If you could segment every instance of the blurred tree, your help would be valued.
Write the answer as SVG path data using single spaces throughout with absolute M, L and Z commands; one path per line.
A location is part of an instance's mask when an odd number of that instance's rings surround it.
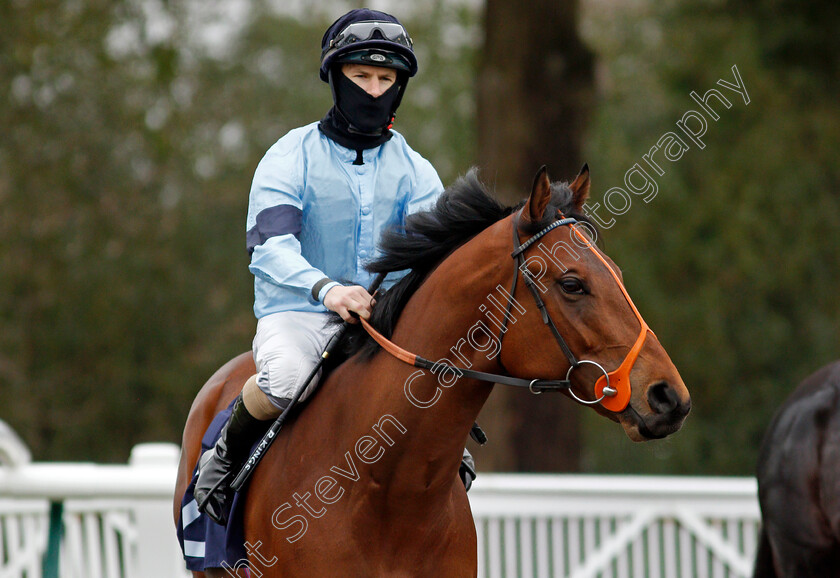
M 752 102 L 737 101 L 708 126 L 704 150 L 694 147 L 657 178 L 658 195 L 647 204 L 634 195 L 632 208 L 600 237 L 621 267 L 634 300 L 679 367 L 693 394 L 694 410 L 679 435 L 649 444 L 631 444 L 607 421 L 567 401 L 496 390 L 482 419 L 492 443 L 478 455 L 479 469 L 576 470 L 579 456 L 586 471 L 750 474 L 758 441 L 771 414 L 797 382 L 840 352 L 840 269 L 840 144 L 838 6 L 815 0 L 688 0 L 681 2 L 590 0 L 582 3 L 581 35 L 597 56 L 597 92 L 591 92 L 592 59 L 574 35 L 575 3 L 488 1 L 483 29 L 473 3 L 437 0 L 411 8 L 405 20 L 417 43 L 421 70 L 410 86 L 395 126 L 436 166 L 446 184 L 478 157 L 487 182 L 511 203 L 524 195 L 538 166 L 546 163 L 554 179 L 571 179 L 584 159 L 592 168 L 594 203 L 602 198 L 687 110 L 699 109 L 689 92 L 705 93 L 737 65 Z M 0 223 L 0 415 L 22 435 L 37 459 L 125 460 L 132 444 L 149 440 L 177 440 L 194 393 L 219 365 L 250 346 L 254 326 L 251 283 L 243 237 L 247 194 L 254 168 L 265 150 L 290 128 L 319 119 L 330 104 L 329 90 L 316 76 L 320 34 L 347 3 L 314 3 L 304 19 L 276 11 L 276 3 L 187 2 L 151 0 L 105 2 L 20 2 L 0 3 Z M 482 28 L 481 75 L 477 94 L 472 91 Z M 586 425 L 578 441 L 576 419 Z
M 21 3 L 1 17 L 3 94 L 0 187 L 3 209 L 0 219 L 0 404 L 5 418 L 22 434 L 38 459 L 124 459 L 131 444 L 147 439 L 175 439 L 194 388 L 208 373 L 209 365 L 246 345 L 251 323 L 247 316 L 247 277 L 230 276 L 231 263 L 244 258 L 241 243 L 218 242 L 237 231 L 243 204 L 213 193 L 224 186 L 221 178 L 207 186 L 207 175 L 228 167 L 212 167 L 209 152 L 219 146 L 219 127 L 212 133 L 196 107 L 198 70 L 176 33 L 184 16 L 174 8 L 152 3 Z M 241 166 L 242 159 L 231 154 L 224 162 Z
M 249 349 L 254 330 L 252 278 L 247 269 L 244 234 L 248 192 L 255 165 L 272 143 L 290 129 L 319 119 L 331 104 L 329 89 L 317 76 L 321 33 L 344 7 L 321 7 L 302 19 L 278 12 L 268 3 L 200 3 L 125 0 L 109 3 L 13 2 L 0 7 L 0 134 L 0 416 L 21 434 L 37 459 L 125 461 L 132 445 L 142 441 L 177 441 L 194 395 L 209 376 L 232 356 Z M 445 182 L 465 170 L 474 140 L 469 67 L 478 33 L 474 11 L 437 0 L 408 22 L 421 50 L 421 72 L 408 90 L 397 126 L 438 167 Z
M 840 353 L 840 301 L 835 290 L 840 280 L 840 111 L 837 107 L 838 53 L 836 30 L 840 15 L 834 4 L 819 2 L 723 2 L 696 0 L 678 3 L 641 2 L 626 6 L 604 1 L 591 1 L 585 19 L 585 35 L 602 58 L 600 106 L 588 142 L 596 186 L 595 202 L 612 186 L 624 186 L 624 175 L 688 110 L 702 110 L 690 95 L 716 88 L 730 98 L 731 109 L 711 100 L 721 118 L 708 118 L 703 150 L 694 144 L 677 162 L 665 162 L 656 197 L 647 204 L 634 195 L 632 207 L 603 238 L 624 271 L 625 280 L 641 311 L 674 359 L 692 393 L 694 408 L 682 431 L 670 439 L 639 446 L 606 434 L 602 423 L 588 419 L 586 467 L 597 471 L 728 474 L 751 475 L 762 433 L 775 409 L 801 379 Z M 734 83 L 732 65 L 737 66 L 751 102 L 717 84 L 718 79 Z
M 537 0 L 529 2 L 516 2 L 509 0 L 487 0 L 484 21 L 484 37 L 478 85 L 478 139 L 479 159 L 485 178 L 507 202 L 515 203 L 528 194 L 534 174 L 545 163 L 555 180 L 572 180 L 582 165 L 581 148 L 584 128 L 592 107 L 593 89 L 593 57 L 577 36 L 578 0 Z M 501 428 L 492 431 L 497 451 L 491 445 L 485 450 L 483 459 L 491 468 L 521 471 L 575 471 L 579 469 L 581 438 L 579 424 L 580 408 L 560 397 L 545 396 L 537 397 L 497 387 L 483 416 Z

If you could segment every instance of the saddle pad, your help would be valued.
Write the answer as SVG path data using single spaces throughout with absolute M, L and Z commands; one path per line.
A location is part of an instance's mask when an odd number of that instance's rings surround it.
M 203 571 L 207 568 L 223 568 L 230 569 L 247 567 L 243 520 L 244 495 L 235 493 L 227 526 L 219 525 L 199 511 L 194 496 L 194 489 L 197 477 L 197 463 L 191 481 L 185 492 L 181 504 L 181 514 L 177 529 L 177 533 L 188 571 Z M 203 437 L 201 455 L 207 450 L 213 447 L 232 411 L 233 402 L 214 418 Z

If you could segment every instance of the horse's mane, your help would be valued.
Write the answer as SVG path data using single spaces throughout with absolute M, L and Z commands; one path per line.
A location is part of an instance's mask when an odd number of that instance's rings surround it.
M 490 194 L 478 177 L 477 169 L 471 169 L 466 175 L 459 178 L 441 194 L 432 208 L 408 216 L 404 226 L 384 232 L 380 241 L 381 256 L 367 265 L 368 272 L 380 274 L 405 272 L 404 276 L 389 289 L 378 293 L 370 321 L 371 325 L 387 338 L 391 337 L 398 318 L 410 298 L 429 274 L 445 257 L 479 233 L 524 206 L 525 200 L 514 206 L 504 206 Z M 566 216 L 588 221 L 586 217 L 574 210 L 572 192 L 567 183 L 551 183 L 551 199 L 543 221 L 529 224 L 527 232 L 535 233 L 555 220 L 558 209 Z M 347 332 L 344 351 L 349 356 L 359 352 L 367 359 L 380 348 L 359 324 L 353 324 Z

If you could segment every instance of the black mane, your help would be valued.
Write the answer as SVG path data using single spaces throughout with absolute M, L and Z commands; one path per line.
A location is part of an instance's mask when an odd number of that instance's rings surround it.
M 407 271 L 404 277 L 388 290 L 377 294 L 370 322 L 385 337 L 390 338 L 400 314 L 410 298 L 429 274 L 446 256 L 485 229 L 524 206 L 525 200 L 512 207 L 504 206 L 491 196 L 477 175 L 477 169 L 472 169 L 443 192 L 431 209 L 408 216 L 404 227 L 385 232 L 380 240 L 381 256 L 367 265 L 367 270 L 376 274 Z M 566 183 L 551 183 L 552 197 L 542 222 L 529 224 L 530 233 L 535 233 L 555 220 L 556 211 L 583 221 L 588 219 L 575 211 L 573 205 L 573 194 Z M 379 347 L 358 323 L 349 328 L 345 341 L 345 353 L 350 356 L 360 351 L 366 357 L 371 356 Z M 341 322 L 336 314 L 336 321 Z

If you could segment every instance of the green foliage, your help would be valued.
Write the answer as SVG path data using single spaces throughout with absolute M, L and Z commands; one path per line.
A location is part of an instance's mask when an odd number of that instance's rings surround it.
M 253 330 L 252 285 L 244 249 L 244 220 L 252 172 L 265 150 L 290 128 L 319 119 L 331 104 L 328 87 L 317 78 L 320 36 L 341 8 L 301 21 L 254 1 L 245 15 L 224 15 L 225 3 L 203 3 L 199 14 L 179 2 L 34 2 L 22 0 L 0 5 L 0 157 L 0 416 L 22 434 L 37 459 L 124 461 L 132 444 L 150 440 L 177 441 L 195 391 L 223 362 L 249 348 Z M 647 203 L 634 194 L 631 207 L 603 237 L 642 313 L 673 357 L 693 395 L 694 408 L 683 430 L 671 439 L 632 445 L 607 421 L 586 410 L 586 471 L 751 474 L 760 437 L 773 411 L 804 376 L 838 356 L 840 232 L 840 117 L 836 105 L 838 71 L 837 8 L 819 1 L 753 0 L 612 3 L 590 0 L 583 4 L 582 34 L 598 57 L 599 96 L 586 144 L 596 202 L 626 174 L 687 111 L 699 109 L 688 93 L 719 88 L 733 100 L 708 127 L 704 149 L 692 146 L 678 162 L 664 162 L 656 197 Z M 435 0 L 404 19 L 417 43 L 421 72 L 411 81 L 395 127 L 434 164 L 446 183 L 465 171 L 476 155 L 474 80 L 480 16 L 466 3 Z M 736 64 L 752 101 L 748 105 L 715 82 L 731 79 Z M 206 30 L 227 31 L 208 40 Z
M 231 357 L 249 349 L 254 330 L 252 277 L 247 269 L 244 233 L 248 191 L 255 166 L 269 146 L 291 128 L 320 119 L 332 103 L 328 86 L 317 78 L 321 34 L 337 13 L 302 21 L 273 12 L 263 3 L 250 3 L 247 15 L 225 14 L 225 3 L 192 5 L 180 2 L 28 2 L 24 0 L 0 7 L 0 79 L 5 89 L 0 95 L 0 416 L 22 435 L 37 459 L 124 461 L 134 443 L 156 440 L 178 441 L 193 396 L 212 373 Z M 421 73 L 410 85 L 397 126 L 421 152 L 433 160 L 447 181 L 464 170 L 472 140 L 468 66 L 473 44 L 446 44 L 437 21 L 443 16 L 475 38 L 475 18 L 440 1 L 411 28 L 421 47 Z
M 800 74 L 792 62 L 775 59 L 761 39 L 766 33 L 760 11 L 746 11 L 716 2 L 693 2 L 675 6 L 641 2 L 627 15 L 591 13 L 587 35 L 600 51 L 606 88 L 588 146 L 597 200 L 612 186 L 623 186 L 624 173 L 667 131 L 680 132 L 674 124 L 687 110 L 700 110 L 688 93 L 717 88 L 732 100 L 729 110 L 713 101 L 721 120 L 708 122 L 704 150 L 694 145 L 678 162 L 664 162 L 657 197 L 647 204 L 634 194 L 632 207 L 606 235 L 608 249 L 621 266 L 631 295 L 677 365 L 693 396 L 693 409 L 681 433 L 668 440 L 639 447 L 606 434 L 603 424 L 590 419 L 587 467 L 599 471 L 725 474 L 751 474 L 762 433 L 775 409 L 802 378 L 838 356 L 840 305 L 835 293 L 840 278 L 839 115 L 835 96 L 818 73 Z M 801 19 L 812 17 L 809 11 L 789 2 L 788 17 L 775 20 L 779 37 L 795 34 Z M 716 84 L 719 78 L 733 83 L 732 65 L 737 65 L 751 100 L 747 106 L 737 94 Z M 808 59 L 818 71 L 838 56 L 813 50 Z M 600 35 L 607 26 L 616 34 Z
M 191 107 L 197 73 L 186 63 L 173 35 L 153 36 L 152 23 L 130 3 L 57 3 L 53 6 L 21 3 L 1 23 L 4 41 L 1 76 L 11 90 L 3 92 L 0 190 L 3 206 L 0 231 L 0 415 L 22 434 L 38 459 L 125 459 L 132 444 L 147 439 L 175 440 L 195 390 L 221 360 L 247 347 L 253 321 L 247 317 L 248 281 L 246 269 L 234 276 L 235 263 L 245 264 L 241 230 L 243 203 L 217 193 L 230 185 L 221 177 L 210 182 L 195 175 L 212 140 L 202 137 L 201 111 Z M 219 167 L 219 173 L 238 170 L 244 176 L 242 160 L 238 166 Z M 178 14 L 167 17 L 175 27 Z

